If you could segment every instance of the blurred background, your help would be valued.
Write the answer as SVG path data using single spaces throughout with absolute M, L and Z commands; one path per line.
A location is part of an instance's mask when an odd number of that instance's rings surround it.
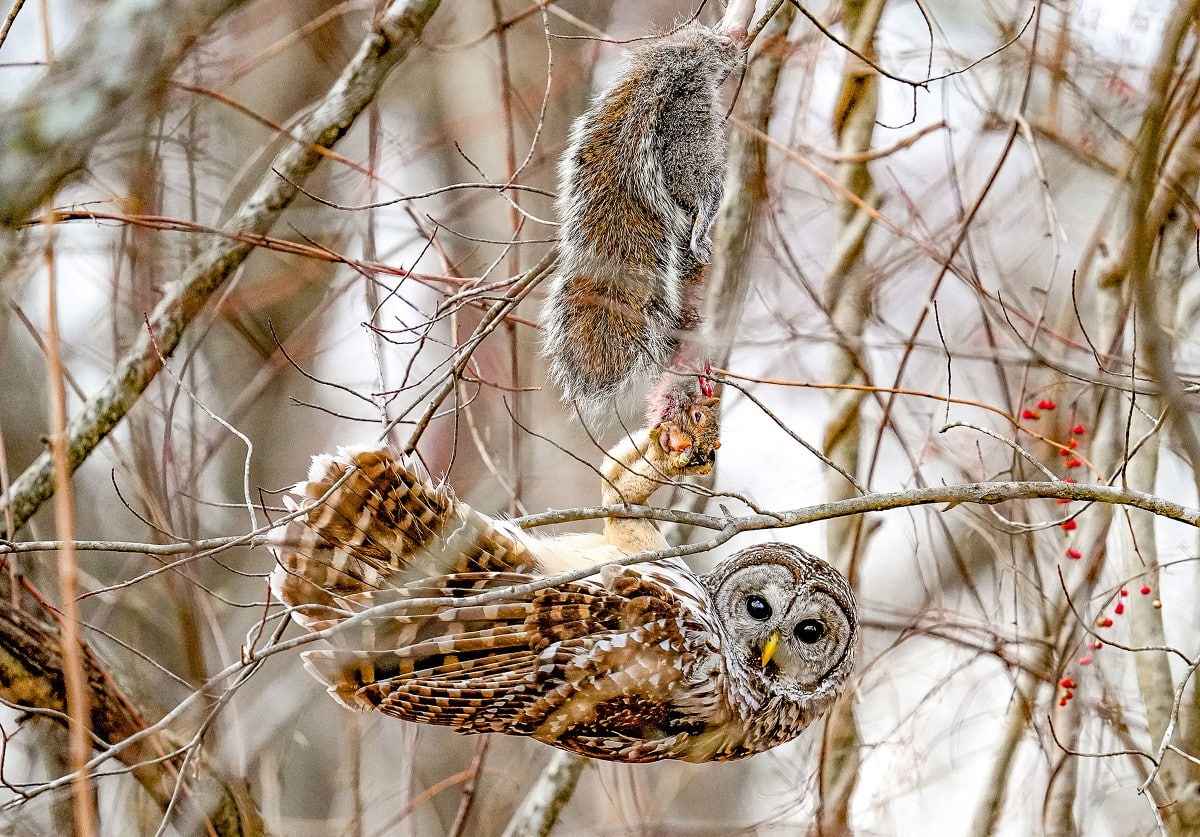
M 122 697 L 134 728 L 167 717 L 158 767 L 209 790 L 155 795 L 144 775 L 110 759 L 93 779 L 101 833 L 502 834 L 554 753 L 524 739 L 474 738 L 340 709 L 301 668 L 298 647 L 247 663 L 244 649 L 276 643 L 265 581 L 273 559 L 263 547 L 165 548 L 260 531 L 316 453 L 385 436 L 400 447 L 416 436 L 422 459 L 476 509 L 510 516 L 596 504 L 600 455 L 622 428 L 584 428 L 546 383 L 537 322 L 544 289 L 536 286 L 497 321 L 489 314 L 552 249 L 557 162 L 570 124 L 639 39 L 689 18 L 719 20 L 719 2 L 458 0 L 419 22 L 420 38 L 240 265 L 211 283 L 167 363 L 74 475 L 76 538 L 94 543 L 78 552 L 79 614 L 100 682 Z M 723 386 L 722 449 L 713 481 L 657 495 L 656 504 L 734 515 L 949 484 L 1068 477 L 1196 506 L 1195 431 L 1200 70 L 1194 2 L 871 0 L 795 4 L 759 1 L 749 61 L 728 81 L 730 164 L 708 285 L 707 332 Z M 744 535 L 689 560 L 700 570 L 754 541 L 785 539 L 830 559 L 854 579 L 868 630 L 853 694 L 797 741 L 740 764 L 585 765 L 554 834 L 1184 834 L 1200 828 L 1200 695 L 1191 682 L 1199 617 L 1194 527 L 1124 505 L 1037 500 L 911 506 Z M 120 117 L 90 138 L 79 167 L 33 149 L 0 205 L 0 437 L 6 487 L 32 466 L 53 432 L 48 397 L 60 369 L 73 418 L 147 335 L 147 321 L 242 224 L 246 204 L 305 119 L 313 118 L 383 11 L 371 2 L 196 3 L 174 49 L 142 53 L 150 81 L 107 109 Z M 14 126 L 34 109 L 50 124 L 88 129 L 74 96 L 129 68 L 102 60 L 124 5 L 46 0 L 11 4 L 0 42 L 0 119 Z M 6 834 L 67 834 L 75 825 L 64 775 L 70 768 L 54 671 L 39 681 L 5 628 L 0 631 L 0 796 Z M 7 553 L 10 624 L 26 618 L 56 638 L 57 549 Z M 51 89 L 47 69 L 90 45 L 95 73 Z M 24 207 L 4 202 L 56 165 L 71 175 Z M 55 540 L 59 531 L 47 502 L 10 539 Z M 48 362 L 49 273 L 56 279 L 62 363 Z M 221 806 L 239 816 L 206 824 L 197 811 Z M 171 16 L 178 5 L 146 3 L 142 14 Z M 673 543 L 708 536 L 668 526 Z

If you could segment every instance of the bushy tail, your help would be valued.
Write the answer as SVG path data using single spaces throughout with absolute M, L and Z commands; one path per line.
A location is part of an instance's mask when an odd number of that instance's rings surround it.
M 335 454 L 314 457 L 307 480 L 293 490 L 311 510 L 272 532 L 272 547 L 278 562 L 269 582 L 276 599 L 293 608 L 296 621 L 316 631 L 347 617 L 376 591 L 395 588 L 414 579 L 475 571 L 521 572 L 533 565 L 533 557 L 518 529 L 480 514 L 458 500 L 447 485 L 435 485 L 422 465 L 414 457 L 398 456 L 387 447 L 339 449 Z
M 601 284 L 585 278 L 559 274 L 553 281 L 543 312 L 544 341 L 543 352 L 548 359 L 550 376 L 561 389 L 564 401 L 575 403 L 587 418 L 597 418 L 610 410 L 613 402 L 634 387 L 657 375 L 670 363 L 678 347 L 679 317 L 646 292 L 637 290 L 638 282 Z

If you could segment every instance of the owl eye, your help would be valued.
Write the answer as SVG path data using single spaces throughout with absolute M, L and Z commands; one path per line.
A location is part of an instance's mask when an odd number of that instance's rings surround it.
M 814 619 L 806 619 L 798 623 L 794 630 L 795 637 L 801 642 L 807 644 L 813 644 L 819 641 L 824 637 L 826 630 L 824 624 L 818 620 Z
M 748 614 L 754 619 L 760 621 L 768 619 L 772 614 L 772 609 L 768 602 L 762 597 L 757 595 L 751 595 L 746 600 L 746 609 Z

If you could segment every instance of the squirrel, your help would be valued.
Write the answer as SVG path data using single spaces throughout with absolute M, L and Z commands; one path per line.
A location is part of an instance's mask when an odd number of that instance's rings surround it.
M 719 87 L 738 63 L 753 0 L 733 0 L 720 26 L 712 28 L 693 22 L 631 53 L 624 68 L 573 124 L 567 150 L 560 163 L 560 260 L 543 309 L 544 349 L 552 379 L 562 388 L 564 401 L 575 402 L 584 415 L 593 418 L 632 385 L 674 366 L 689 366 L 680 344 L 698 325 L 696 293 L 713 246 L 709 233 L 723 195 L 725 140 Z

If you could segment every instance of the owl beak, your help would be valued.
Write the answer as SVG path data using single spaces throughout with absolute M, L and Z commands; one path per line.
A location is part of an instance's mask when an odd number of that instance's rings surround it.
M 775 654 L 779 646 L 781 639 L 781 634 L 777 631 L 772 632 L 763 646 L 761 654 L 761 662 L 764 669 Z

